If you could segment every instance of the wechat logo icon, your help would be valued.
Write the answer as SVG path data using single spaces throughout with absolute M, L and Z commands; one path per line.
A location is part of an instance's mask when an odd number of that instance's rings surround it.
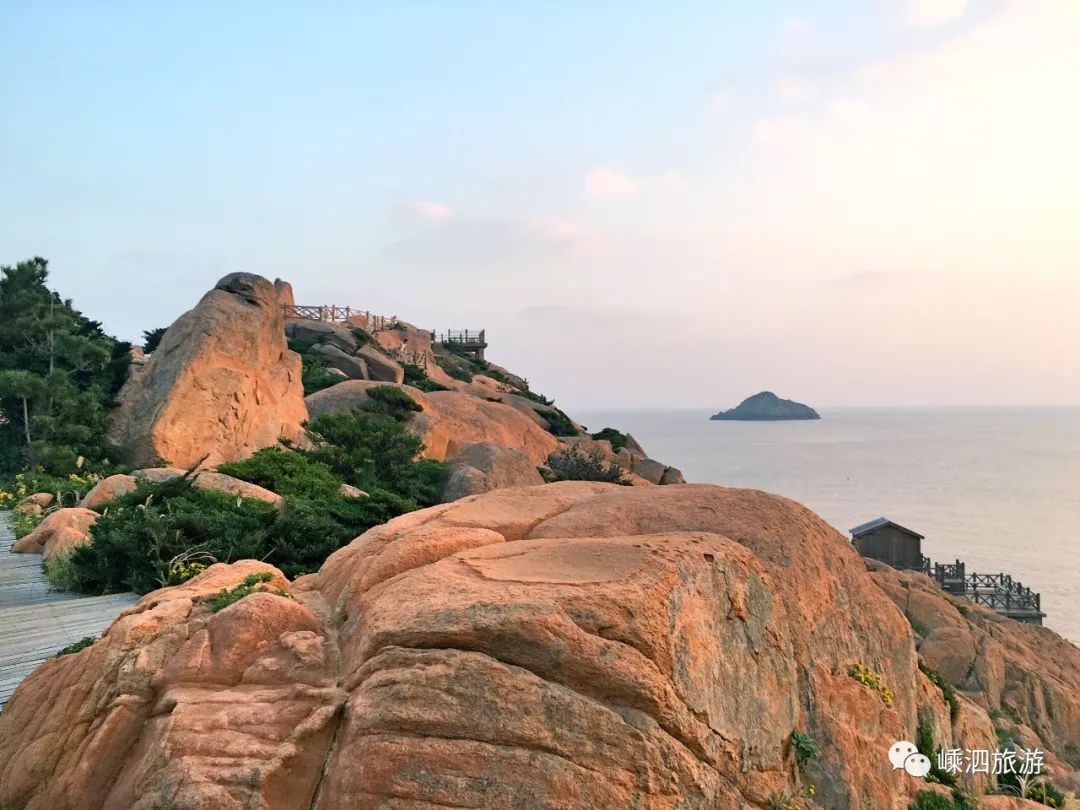
M 888 753 L 889 760 L 895 770 L 903 769 L 911 776 L 918 778 L 925 778 L 931 769 L 931 762 L 929 758 L 919 752 L 913 743 L 906 741 L 898 741 L 891 746 Z

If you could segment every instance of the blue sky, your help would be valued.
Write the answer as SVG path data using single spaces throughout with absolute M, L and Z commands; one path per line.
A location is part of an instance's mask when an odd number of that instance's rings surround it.
M 435 327 L 488 327 L 493 356 L 569 406 L 720 407 L 763 387 L 822 404 L 1080 404 L 1080 340 L 1065 301 L 1080 290 L 1069 192 L 1080 171 L 1070 146 L 1080 129 L 1065 93 L 1080 44 L 1076 6 L 1062 0 L 899 0 L 819 2 L 543 3 L 416 2 L 275 4 L 0 3 L 0 35 L 8 67 L 0 76 L 0 263 L 40 254 L 50 259 L 55 283 L 82 308 L 124 338 L 172 320 L 224 273 L 239 269 L 290 279 L 301 302 L 351 304 Z

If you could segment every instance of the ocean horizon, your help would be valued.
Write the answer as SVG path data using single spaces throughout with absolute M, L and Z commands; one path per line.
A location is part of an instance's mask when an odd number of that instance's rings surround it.
M 652 457 L 682 470 L 688 481 L 766 490 L 804 503 L 848 538 L 853 526 L 883 515 L 926 536 L 922 553 L 938 562 L 966 561 L 969 573 L 1007 573 L 1041 595 L 1046 625 L 1080 645 L 1080 407 L 1022 406 L 911 407 L 835 406 L 817 408 L 822 420 L 767 422 L 711 421 L 708 416 L 720 409 L 583 409 L 570 412 L 593 432 L 609 425 L 632 434 Z

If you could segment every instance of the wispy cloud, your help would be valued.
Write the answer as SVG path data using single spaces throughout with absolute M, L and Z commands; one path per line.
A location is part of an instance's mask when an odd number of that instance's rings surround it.
M 590 169 L 586 176 L 586 188 L 591 195 L 602 198 L 617 198 L 634 196 L 640 190 L 640 183 L 633 178 L 615 169 L 604 166 L 597 166 Z

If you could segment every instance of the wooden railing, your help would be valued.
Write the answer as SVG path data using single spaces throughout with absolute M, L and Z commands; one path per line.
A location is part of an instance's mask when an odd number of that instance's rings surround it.
M 346 306 L 327 305 L 317 306 L 287 305 L 285 303 L 282 307 L 286 318 L 315 320 L 336 323 L 344 322 L 354 319 L 362 321 L 365 329 L 370 332 L 377 332 L 396 328 L 398 323 L 397 316 L 385 316 L 374 314 L 369 311 L 356 309 Z
M 936 580 L 940 587 L 950 593 L 961 595 L 976 603 L 981 604 L 1006 615 L 1023 614 L 1028 613 L 1042 615 L 1040 595 L 1005 573 L 989 574 L 966 573 L 966 563 L 959 560 L 949 564 L 932 563 L 925 555 L 922 559 L 922 571 Z

